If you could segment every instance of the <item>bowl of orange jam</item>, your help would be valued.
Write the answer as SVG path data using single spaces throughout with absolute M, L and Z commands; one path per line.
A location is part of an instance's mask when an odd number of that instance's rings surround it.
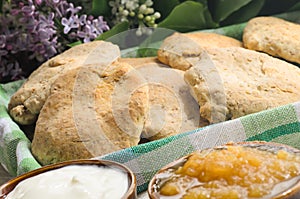
M 255 141 L 253 142 L 229 143 L 225 145 L 203 150 L 196 151 L 169 164 L 157 172 L 149 183 L 148 190 L 148 194 L 151 199 L 242 199 L 300 199 L 300 150 L 286 145 L 276 143 Z

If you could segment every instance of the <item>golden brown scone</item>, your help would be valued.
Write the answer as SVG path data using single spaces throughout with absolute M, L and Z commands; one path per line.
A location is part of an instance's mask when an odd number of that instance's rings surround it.
M 106 65 L 116 60 L 121 55 L 118 46 L 112 44 L 112 43 L 100 41 L 95 41 L 93 42 L 87 43 L 76 46 L 68 50 L 61 54 L 56 56 L 42 64 L 38 69 L 34 71 L 22 86 L 12 97 L 8 106 L 8 110 L 11 116 L 17 123 L 27 125 L 35 122 L 41 109 L 49 95 L 51 86 L 58 76 L 70 70 L 83 65 L 94 64 L 96 63 Z
M 289 63 L 263 53 L 242 48 L 234 47 L 229 48 L 207 49 L 208 53 L 202 53 L 198 60 L 185 74 L 185 79 L 191 88 L 192 94 L 198 102 L 200 106 L 200 113 L 202 117 L 206 119 L 211 123 L 215 123 L 223 121 L 227 119 L 234 119 L 249 114 L 295 102 L 300 100 L 300 69 Z
M 126 59 L 120 59 L 121 62 L 131 63 L 142 76 L 146 80 L 145 84 L 149 89 L 148 95 L 149 101 L 149 109 L 142 134 L 142 137 L 151 140 L 155 140 L 197 129 L 199 126 L 200 117 L 199 110 L 199 106 L 190 94 L 188 85 L 184 82 L 184 71 L 178 70 L 157 62 L 157 58 L 128 58 Z
M 247 24 L 244 30 L 243 35 L 243 42 L 245 47 L 252 50 L 262 51 L 276 57 L 279 57 L 292 62 L 300 63 L 300 25 L 281 19 L 274 17 L 257 17 L 250 20 Z
M 216 48 L 235 47 L 241 47 L 243 46 L 242 42 L 238 40 L 231 37 L 215 33 L 203 32 L 195 32 L 193 33 L 184 33 L 183 35 L 189 38 L 198 43 L 201 47 L 205 49 L 212 48 Z
M 36 124 L 35 134 L 32 143 L 32 153 L 40 163 L 44 165 L 74 159 L 90 158 L 102 155 L 138 144 L 144 123 L 148 100 L 146 87 L 136 87 L 136 85 L 142 85 L 143 79 L 129 64 L 115 62 L 104 70 L 102 67 L 91 67 L 85 66 L 71 70 L 56 79 L 51 88 L 51 92 L 42 109 Z
M 199 106 L 190 94 L 187 85 L 179 85 L 183 79 L 183 73 L 181 80 L 177 81 L 173 88 L 168 85 L 154 83 L 148 82 L 149 94 L 149 110 L 148 114 L 142 134 L 142 137 L 152 141 L 163 138 L 194 130 L 199 128 L 200 117 L 199 110 Z M 159 71 L 163 73 L 163 71 Z
M 164 40 L 157 54 L 158 58 L 161 62 L 170 66 L 175 69 L 186 70 L 190 68 L 194 60 L 200 55 L 203 50 L 210 48 L 214 48 L 219 47 L 219 48 L 230 47 L 242 47 L 242 42 L 239 41 L 233 38 L 218 34 L 214 33 L 202 32 L 198 32 L 194 33 L 185 33 L 183 34 L 179 33 L 175 33 Z
M 122 62 L 124 62 L 129 64 L 134 67 L 137 67 L 141 65 L 151 63 L 149 64 L 155 63 L 159 64 L 161 63 L 158 59 L 157 57 L 144 57 L 140 58 L 121 58 L 117 61 Z

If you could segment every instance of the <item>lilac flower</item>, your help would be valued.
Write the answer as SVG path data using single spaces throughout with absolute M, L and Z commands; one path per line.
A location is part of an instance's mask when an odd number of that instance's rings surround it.
M 0 35 L 0 49 L 5 47 L 6 43 L 6 39 L 5 35 Z
M 4 79 L 15 79 L 30 74 L 25 71 L 30 72 L 46 60 L 67 49 L 69 43 L 80 41 L 85 42 L 89 42 L 93 40 L 98 36 L 110 28 L 101 16 L 95 19 L 91 15 L 81 14 L 82 6 L 76 6 L 66 0 L 15 0 L 11 1 L 3 1 L 2 14 L 0 14 L 0 82 Z
M 25 47 L 30 45 L 30 39 L 28 35 L 24 33 L 22 33 L 17 37 L 16 42 L 16 46 L 20 47 L 18 49 L 18 51 L 26 51 L 28 49 Z M 16 54 L 17 52 L 17 51 L 15 52 Z
M 34 62 L 43 61 L 49 58 L 46 51 L 34 52 L 32 51 L 36 50 L 38 45 L 43 45 L 43 41 L 53 39 L 55 31 L 53 24 L 47 25 L 47 21 L 40 20 L 39 13 L 36 8 L 32 0 L 29 0 L 24 2 L 22 1 L 14 2 L 16 1 L 10 3 L 6 2 L 3 8 L 6 15 L 0 15 L 0 36 L 2 39 L 5 38 L 5 46 L 1 45 L 1 56 L 0 67 L 3 69 L 0 74 L 0 79 L 7 78 L 6 76 L 10 76 L 11 79 L 20 78 L 25 74 L 22 70 L 25 66 L 21 67 L 20 63 L 30 63 L 29 66 L 33 66 L 37 64 L 31 64 L 31 60 L 37 60 Z M 28 56 L 19 56 L 22 54 L 28 54 Z M 4 69 L 7 72 L 3 72 Z
M 35 4 L 37 5 L 41 5 L 43 1 L 44 0 L 35 0 Z
M 0 50 L 0 58 L 3 56 L 7 55 L 8 52 L 5 50 Z M 1 62 L 1 58 L 0 60 Z
M 68 1 L 54 0 L 46 0 L 45 2 L 47 6 L 48 6 L 54 9 L 57 16 L 57 17 L 61 18 L 67 15 L 67 10 L 69 6 L 70 5 L 66 2 Z
M 90 42 L 93 39 L 95 39 L 97 35 L 93 32 L 93 30 L 91 26 L 86 25 L 83 29 L 83 31 L 78 31 L 78 33 L 77 33 L 79 37 L 85 39 L 82 41 L 86 42 Z
M 74 7 L 73 3 L 70 3 L 69 6 L 70 7 L 66 9 L 66 11 L 72 13 L 69 15 L 73 16 L 79 12 L 82 8 L 80 6 L 76 7 Z
M 64 33 L 66 34 L 70 33 L 70 31 L 74 30 L 79 38 L 83 38 L 83 42 L 89 42 L 94 39 L 99 35 L 108 30 L 109 30 L 109 27 L 105 21 L 104 21 L 102 16 L 100 16 L 96 19 L 93 18 L 93 16 L 88 16 L 84 14 L 84 15 L 79 16 L 78 13 L 81 9 L 81 7 L 77 7 L 75 8 L 73 4 L 68 5 L 71 6 L 66 11 L 70 14 L 69 18 L 63 17 L 61 21 L 61 23 L 64 27 Z
M 86 42 L 90 42 L 90 41 L 95 39 L 97 36 L 101 34 L 105 31 L 109 30 L 109 27 L 105 21 L 103 21 L 103 17 L 101 16 L 100 16 L 96 19 L 95 20 L 92 16 L 88 17 L 85 15 L 84 15 L 79 19 L 80 24 L 82 27 L 83 28 L 79 29 L 77 33 L 78 37 L 83 38 L 83 41 Z
M 50 28 L 55 29 L 55 26 L 54 21 L 53 21 L 55 16 L 54 13 L 49 13 L 48 16 L 42 15 L 39 16 L 40 25 L 39 23 L 40 28 Z
M 27 5 L 29 6 L 25 6 L 21 8 L 22 14 L 25 16 L 32 16 L 33 15 L 35 10 L 35 6 L 33 5 Z
M 2 79 L 6 77 L 10 77 L 10 80 L 16 80 L 22 78 L 22 69 L 20 67 L 19 63 L 16 61 L 12 61 L 8 62 L 7 60 L 0 59 L 0 62 L 4 64 L 6 66 L 4 67 L 0 67 L 0 78 Z
M 93 22 L 94 32 L 98 35 L 102 34 L 105 31 L 109 30 L 109 27 L 105 21 L 104 21 L 102 16 L 99 16 L 97 19 L 93 20 Z
M 84 25 L 87 24 L 88 19 L 87 21 L 87 15 L 81 15 L 79 19 L 79 22 L 82 27 Z
M 70 15 L 69 19 L 65 18 L 66 17 L 62 18 L 61 22 L 64 27 L 64 34 L 65 34 L 69 33 L 71 29 L 75 29 L 80 27 L 79 26 L 80 22 L 78 17 L 77 15 L 73 16 L 75 15 L 71 16 Z
M 40 41 L 45 41 L 46 39 L 46 41 L 50 39 L 50 35 L 48 34 L 47 30 L 43 29 L 41 29 L 37 32 L 37 36 Z

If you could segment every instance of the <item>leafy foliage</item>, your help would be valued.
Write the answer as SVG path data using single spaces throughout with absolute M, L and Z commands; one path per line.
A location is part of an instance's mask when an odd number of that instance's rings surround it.
M 300 10 L 300 2 L 297 3 L 290 8 L 289 10 L 292 11 Z
M 160 27 L 167 28 L 183 32 L 193 31 L 194 30 L 208 28 L 212 28 L 217 27 L 217 24 L 213 22 L 212 18 L 208 9 L 207 5 L 201 3 L 190 1 L 186 1 L 175 7 L 169 15 L 169 16 L 164 19 L 158 26 Z
M 111 37 L 124 31 L 128 30 L 129 26 L 129 23 L 126 21 L 123 22 L 115 26 L 109 31 L 105 32 L 95 39 L 100 40 L 106 40 Z
M 173 29 L 180 32 L 185 32 L 189 31 L 219 27 L 245 22 L 253 17 L 261 15 L 271 15 L 289 11 L 292 10 L 300 10 L 300 0 L 153 0 L 153 9 L 160 13 L 161 17 L 157 21 L 159 26 L 157 27 Z M 92 11 L 93 15 L 97 16 L 101 15 L 106 17 L 108 22 L 113 17 L 111 12 L 112 8 L 108 5 L 111 0 L 93 0 L 92 3 L 93 7 Z M 142 3 L 147 1 L 145 0 L 139 0 Z M 113 33 L 117 30 L 109 30 Z
M 110 9 L 107 1 L 105 0 L 93 0 L 92 5 L 92 14 L 96 15 L 105 16 L 109 16 L 110 12 Z
M 251 2 L 251 0 L 225 0 L 221 1 L 217 0 L 213 0 L 212 3 L 213 6 L 211 10 L 213 17 L 216 22 L 220 22 L 224 20 L 233 13 L 237 11 L 241 8 L 245 6 Z
M 54 0 L 0 0 L 0 82 L 16 80 L 27 76 L 44 61 L 70 47 L 96 39 L 110 41 L 119 45 L 122 50 L 133 46 L 141 47 L 138 52 L 140 56 L 146 56 L 153 55 L 154 50 L 159 43 L 159 38 L 166 30 L 184 32 L 204 30 L 217 28 L 223 31 L 232 25 L 244 24 L 251 18 L 258 16 L 284 14 L 283 16 L 290 16 L 291 11 L 295 12 L 298 21 L 300 6 L 300 0 Z M 227 31 L 232 31 L 234 36 L 234 30 L 231 26 Z M 162 34 L 159 29 L 164 29 Z
M 260 15 L 271 15 L 278 14 L 283 12 L 290 11 L 292 7 L 296 5 L 297 4 L 299 5 L 300 1 L 298 0 L 266 0 L 262 9 L 261 10 Z M 297 8 L 298 11 L 300 9 L 298 6 L 298 10 Z
M 153 7 L 156 10 L 161 13 L 162 18 L 160 19 L 165 19 L 171 12 L 176 6 L 180 4 L 180 1 L 178 0 L 158 0 L 160 1 L 155 1 Z
M 247 4 L 247 5 L 242 7 L 238 10 L 230 15 L 221 22 L 221 26 L 229 25 L 232 24 L 241 23 L 247 21 L 254 16 L 258 15 L 263 6 L 265 1 L 263 0 L 254 0 Z

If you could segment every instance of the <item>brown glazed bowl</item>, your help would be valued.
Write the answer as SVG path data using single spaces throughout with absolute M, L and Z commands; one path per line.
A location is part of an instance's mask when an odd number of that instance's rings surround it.
M 136 178 L 134 174 L 130 169 L 123 165 L 119 163 L 113 161 L 103 160 L 99 160 L 85 159 L 83 160 L 75 160 L 63 162 L 47 166 L 42 167 L 19 176 L 11 180 L 4 184 L 0 187 L 0 199 L 5 199 L 5 196 L 11 192 L 17 185 L 19 183 L 24 180 L 42 173 L 52 170 L 58 169 L 66 166 L 73 165 L 95 165 L 101 167 L 105 166 L 118 169 L 126 173 L 127 173 L 129 182 L 128 183 L 129 186 L 127 191 L 123 197 L 121 198 L 124 199 L 137 199 Z M 116 187 L 116 192 L 118 189 L 118 187 Z
M 159 191 L 162 185 L 166 180 L 170 178 L 170 169 L 176 169 L 183 165 L 187 161 L 191 154 L 189 154 L 170 163 L 159 170 L 153 177 L 149 183 L 148 188 L 148 195 L 150 199 L 158 199 L 160 198 L 165 199 L 169 198 L 176 199 L 181 197 L 171 196 L 172 197 L 166 196 L 160 196 Z M 203 149 L 206 150 L 219 150 L 226 149 L 226 146 L 231 145 L 236 145 L 248 147 L 253 147 L 265 151 L 276 152 L 282 149 L 300 156 L 300 150 L 289 146 L 277 143 L 257 141 L 253 141 L 249 142 L 230 143 L 210 149 Z M 277 191 L 277 193 L 271 196 L 264 197 L 261 199 L 300 199 L 300 174 L 299 176 L 294 177 L 292 182 L 291 182 L 284 188 L 280 188 L 280 191 Z

